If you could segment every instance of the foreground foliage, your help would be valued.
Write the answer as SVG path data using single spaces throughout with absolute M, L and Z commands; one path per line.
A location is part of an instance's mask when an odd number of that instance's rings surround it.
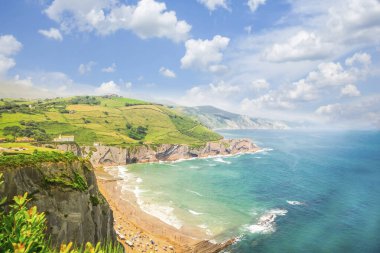
M 74 247 L 73 243 L 62 244 L 58 250 L 51 247 L 49 242 L 46 238 L 45 232 L 46 230 L 46 218 L 44 213 L 39 213 L 36 206 L 27 209 L 27 204 L 30 200 L 27 193 L 22 196 L 16 196 L 12 199 L 14 203 L 8 206 L 9 210 L 5 211 L 4 205 L 6 201 L 6 198 L 0 197 L 0 252 L 9 253 L 38 253 L 93 253 L 120 253 L 124 252 L 120 245 L 114 245 L 111 243 L 105 244 L 97 243 L 95 246 L 88 242 L 86 243 L 84 247 Z M 2 178 L 2 173 L 0 173 L 0 187 L 3 183 Z

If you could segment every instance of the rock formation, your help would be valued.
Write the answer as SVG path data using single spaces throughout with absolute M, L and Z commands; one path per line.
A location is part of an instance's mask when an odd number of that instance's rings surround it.
M 64 151 L 72 151 L 77 155 L 86 157 L 90 157 L 91 163 L 95 165 L 108 165 L 137 163 L 165 161 L 173 161 L 181 159 L 199 158 L 220 155 L 232 155 L 240 153 L 247 153 L 259 150 L 257 146 L 248 139 L 226 139 L 214 142 L 209 142 L 202 146 L 198 147 L 192 147 L 187 145 L 175 144 L 163 144 L 156 146 L 144 145 L 127 148 L 114 147 L 110 146 L 98 146 L 94 147 L 90 146 L 86 146 L 79 148 L 70 144 L 66 144 L 58 145 L 57 148 Z
M 97 183 L 94 172 L 92 170 L 92 166 L 89 162 L 79 161 L 67 162 L 43 163 L 37 166 L 31 165 L 6 169 L 1 172 L 4 174 L 4 184 L 0 191 L 0 196 L 6 196 L 9 202 L 16 195 L 20 195 L 28 192 L 31 199 L 29 206 L 37 205 L 39 212 L 45 212 L 47 220 L 48 234 L 50 235 L 53 245 L 59 245 L 63 243 L 71 241 L 79 245 L 88 241 L 94 243 L 99 241 L 116 242 L 116 236 L 113 227 L 113 213 L 105 199 L 98 190 Z

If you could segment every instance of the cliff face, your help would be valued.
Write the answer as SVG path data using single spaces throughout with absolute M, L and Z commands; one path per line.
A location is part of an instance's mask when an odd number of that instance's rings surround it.
M 127 149 L 123 148 L 104 146 L 91 147 L 87 146 L 80 149 L 76 148 L 72 150 L 75 154 L 85 156 L 90 156 L 91 163 L 95 165 L 105 165 L 126 164 L 140 162 L 174 161 L 180 159 L 198 158 L 219 155 L 229 155 L 252 152 L 259 150 L 257 146 L 248 139 L 233 139 L 231 140 L 224 140 L 213 142 L 209 142 L 205 145 L 201 147 L 191 147 L 187 145 L 164 144 L 154 147 L 146 145 L 131 148 Z M 61 150 L 69 151 L 71 146 L 63 144 L 56 147 Z
M 45 212 L 47 220 L 48 233 L 54 245 L 58 245 L 63 242 L 67 242 L 71 241 L 78 244 L 81 244 L 88 241 L 94 243 L 101 241 L 116 241 L 116 236 L 113 227 L 113 214 L 108 204 L 98 189 L 96 179 L 90 163 L 78 161 L 69 163 L 65 162 L 47 163 L 43 163 L 37 166 L 27 166 L 19 168 L 13 168 L 3 171 L 4 175 L 4 184 L 0 191 L 0 196 L 7 196 L 8 200 L 12 199 L 14 195 L 19 195 L 28 192 L 31 199 L 30 206 L 36 205 L 39 212 Z

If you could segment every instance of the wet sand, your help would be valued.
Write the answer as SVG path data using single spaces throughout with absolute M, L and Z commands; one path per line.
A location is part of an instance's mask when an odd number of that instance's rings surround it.
M 184 228 L 178 229 L 167 224 L 155 217 L 148 214 L 141 210 L 136 201 L 134 194 L 130 192 L 125 193 L 121 193 L 121 187 L 117 185 L 118 180 L 111 176 L 101 168 L 97 168 L 95 171 L 97 178 L 99 189 L 110 205 L 113 212 L 115 221 L 114 226 L 115 230 L 118 234 L 119 241 L 123 243 L 127 252 L 202 252 L 194 249 L 202 243 L 211 244 L 203 240 L 208 239 L 206 234 L 200 230 L 192 230 Z

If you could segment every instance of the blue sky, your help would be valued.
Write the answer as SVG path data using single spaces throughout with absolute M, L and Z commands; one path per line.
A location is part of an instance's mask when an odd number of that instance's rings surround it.
M 6 1 L 0 2 L 0 96 L 34 98 L 92 94 L 97 95 L 116 93 L 125 96 L 189 106 L 210 104 L 227 110 L 252 116 L 303 122 L 309 121 L 327 126 L 365 128 L 380 126 L 379 62 L 380 46 L 380 5 L 379 0 L 338 0 L 333 2 L 326 0 L 237 0 L 143 0 L 137 1 L 115 0 L 34 0 Z

